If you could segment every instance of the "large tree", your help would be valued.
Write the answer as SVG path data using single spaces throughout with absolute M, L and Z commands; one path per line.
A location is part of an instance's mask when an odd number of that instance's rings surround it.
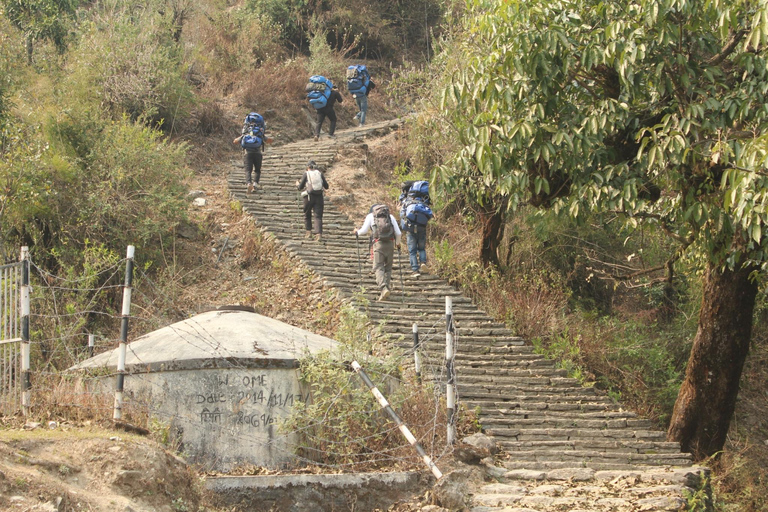
M 764 2 L 745 0 L 638 0 L 631 2 L 620 0 L 477 0 L 468 1 L 462 40 L 452 49 L 462 56 L 463 69 L 453 73 L 441 101 L 459 128 L 460 150 L 454 160 L 439 170 L 445 183 L 459 188 L 500 217 L 523 202 L 579 216 L 586 211 L 608 211 L 621 215 L 629 225 L 654 224 L 679 243 L 663 268 L 671 270 L 682 256 L 699 262 L 704 282 L 698 328 L 668 434 L 699 459 L 721 450 L 733 412 L 743 364 L 748 352 L 755 299 L 768 255 L 767 223 L 768 85 L 768 9 Z

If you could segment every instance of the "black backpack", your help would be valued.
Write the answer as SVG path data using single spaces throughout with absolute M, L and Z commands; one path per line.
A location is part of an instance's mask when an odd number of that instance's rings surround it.
M 381 204 L 372 206 L 373 221 L 373 238 L 376 240 L 389 240 L 395 238 L 395 233 L 393 224 L 392 224 L 390 212 L 388 206 L 384 204 Z

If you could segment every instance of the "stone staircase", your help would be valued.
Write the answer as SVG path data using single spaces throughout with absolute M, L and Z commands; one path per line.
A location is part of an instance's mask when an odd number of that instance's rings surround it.
M 234 163 L 228 177 L 229 191 L 259 224 L 274 235 L 290 253 L 301 260 L 329 285 L 366 311 L 395 342 L 407 349 L 412 343 L 412 324 L 418 322 L 421 339 L 429 339 L 424 349 L 440 359 L 444 353 L 445 295 L 452 298 L 457 338 L 456 358 L 457 392 L 461 405 L 471 410 L 477 408 L 484 431 L 493 437 L 508 455 L 503 468 L 492 469 L 500 483 L 480 490 L 474 497 L 475 510 L 678 510 L 683 502 L 682 491 L 700 481 L 705 470 L 691 465 L 690 455 L 680 452 L 679 444 L 665 441 L 665 433 L 654 429 L 649 421 L 638 417 L 593 388 L 585 388 L 534 351 L 501 323 L 495 322 L 453 287 L 435 275 L 411 276 L 407 253 L 396 256 L 392 277 L 392 295 L 388 301 L 376 302 L 378 292 L 367 257 L 367 242 L 358 244 L 351 232 L 363 219 L 349 219 L 326 197 L 323 242 L 305 239 L 299 196 L 294 183 L 302 174 L 309 159 L 329 169 L 338 151 L 398 128 L 399 120 L 371 124 L 361 128 L 338 131 L 335 139 L 324 137 L 317 143 L 310 139 L 268 149 L 264 156 L 261 180 L 264 189 L 246 195 L 242 163 Z M 598 507 L 593 491 L 598 482 L 620 482 L 633 477 L 641 490 L 621 498 L 606 498 Z M 576 488 L 550 482 L 583 482 Z M 362 272 L 359 266 L 357 251 L 362 255 Z M 334 187 L 332 170 L 327 178 Z

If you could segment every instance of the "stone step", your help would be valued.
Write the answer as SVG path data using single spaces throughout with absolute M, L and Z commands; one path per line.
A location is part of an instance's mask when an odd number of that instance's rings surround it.
M 548 410 L 561 410 L 574 412 L 579 411 L 585 414 L 610 411 L 615 411 L 618 406 L 608 397 L 597 395 L 589 396 L 587 401 L 583 399 L 575 400 L 571 397 L 557 394 L 545 397 L 538 395 L 516 397 L 508 402 L 504 402 L 489 400 L 472 400 L 462 396 L 461 404 L 469 410 L 479 409 L 484 417 L 487 413 L 491 418 L 497 410 L 505 404 L 512 404 L 530 409 L 538 408 Z
M 516 421 L 520 419 L 525 419 L 545 417 L 547 418 L 602 419 L 630 419 L 640 421 L 651 421 L 644 419 L 640 419 L 635 412 L 609 409 L 597 409 L 591 410 L 578 408 L 579 404 L 524 404 L 525 408 L 520 407 L 514 408 L 502 408 L 494 409 L 490 407 L 483 408 L 483 415 L 487 418 L 502 418 L 508 421 Z M 534 408 L 530 405 L 544 405 L 540 408 Z
M 637 420 L 625 418 L 583 418 L 572 415 L 561 417 L 542 415 L 531 415 L 526 418 L 515 418 L 508 415 L 488 415 L 483 410 L 481 423 L 484 429 L 506 428 L 510 429 L 521 428 L 567 428 L 590 429 L 636 429 L 643 428 L 647 429 L 653 426 L 648 420 Z
M 652 455 L 664 454 L 664 458 L 670 454 L 685 459 L 690 455 L 681 453 L 679 443 L 663 441 L 643 441 L 639 440 L 623 441 L 591 439 L 587 440 L 582 440 L 557 441 L 553 440 L 539 441 L 500 441 L 500 445 L 508 452 L 513 460 L 517 460 L 545 453 L 572 457 L 575 452 L 580 456 L 587 451 L 595 451 L 608 454 L 629 453 Z M 615 454 L 609 456 L 615 458 Z
M 650 430 L 617 429 L 567 428 L 539 428 L 533 426 L 529 427 L 505 428 L 494 428 L 486 429 L 486 433 L 497 438 L 499 442 L 510 441 L 568 441 L 577 439 L 614 440 L 626 440 L 633 439 L 651 441 L 662 441 L 666 439 L 666 434 L 660 431 Z

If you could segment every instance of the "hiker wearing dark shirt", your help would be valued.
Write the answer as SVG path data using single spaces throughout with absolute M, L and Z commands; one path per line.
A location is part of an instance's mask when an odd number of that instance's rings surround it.
M 343 99 L 336 85 L 333 85 L 332 89 L 326 105 L 324 107 L 317 109 L 317 121 L 315 129 L 315 135 L 314 140 L 318 141 L 319 139 L 321 127 L 326 117 L 329 119 L 330 125 L 328 131 L 328 133 L 331 138 L 335 138 L 334 132 L 335 133 L 337 118 L 334 108 L 334 102 L 342 103 Z
M 305 172 L 301 179 L 296 181 L 297 189 L 302 190 L 304 219 L 306 234 L 306 238 L 310 238 L 313 233 L 312 216 L 314 212 L 314 232 L 315 236 L 318 241 L 322 241 L 323 225 L 322 221 L 324 206 L 324 197 L 323 190 L 327 190 L 329 187 L 323 172 L 318 169 L 315 161 L 309 161 Z

